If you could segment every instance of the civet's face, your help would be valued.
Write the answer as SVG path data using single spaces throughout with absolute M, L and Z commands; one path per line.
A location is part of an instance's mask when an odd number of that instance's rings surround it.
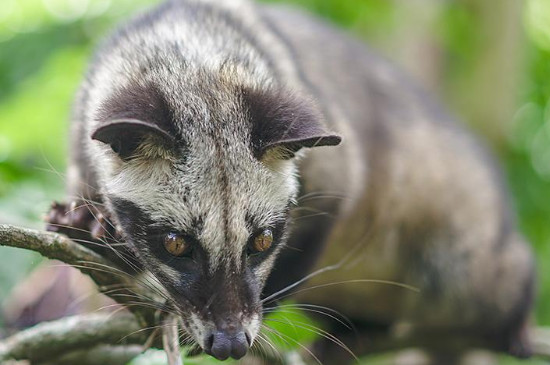
M 215 90 L 210 89 L 189 91 L 177 101 L 183 105 L 173 105 L 173 98 L 168 98 L 160 85 L 149 84 L 128 86 L 117 91 L 103 103 L 97 115 L 96 128 L 91 132 L 95 147 L 109 162 L 99 174 L 104 183 L 106 197 L 125 236 L 141 263 L 161 284 L 169 304 L 180 313 L 185 329 L 204 350 L 219 359 L 243 357 L 259 333 L 262 317 L 261 292 L 278 254 L 285 241 L 289 210 L 298 192 L 294 155 L 302 147 L 339 144 L 341 138 L 324 133 L 312 108 L 283 92 L 268 88 L 264 90 L 224 85 Z

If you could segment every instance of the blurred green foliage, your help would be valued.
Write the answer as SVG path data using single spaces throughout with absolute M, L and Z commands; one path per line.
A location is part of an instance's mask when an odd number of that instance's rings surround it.
M 68 124 L 71 100 L 81 78 L 94 45 L 119 20 L 157 1 L 149 0 L 2 0 L 0 7 L 0 221 L 40 228 L 40 217 L 53 199 L 62 199 Z M 519 99 L 515 114 L 509 116 L 511 127 L 495 151 L 502 160 L 523 231 L 532 243 L 537 253 L 540 295 L 537 308 L 537 323 L 550 326 L 550 144 L 550 0 L 526 0 L 522 20 L 525 34 L 516 50 L 525 54 L 521 82 L 518 87 Z M 478 62 L 480 49 L 487 46 L 479 31 L 482 21 L 467 4 L 473 1 L 446 1 L 441 7 L 435 27 L 431 30 L 435 41 L 447 56 L 441 77 L 443 88 L 464 75 Z M 287 0 L 318 13 L 376 45 L 383 45 L 390 33 L 402 25 L 404 18 L 398 10 L 403 3 L 389 0 Z M 39 261 L 36 255 L 2 247 L 0 270 L 0 299 Z M 275 317 L 274 325 L 293 339 L 306 343 L 313 340 L 311 332 L 297 326 L 289 329 L 282 318 Z M 132 362 L 135 365 L 164 363 L 154 352 Z M 501 364 L 513 364 L 515 360 L 502 358 Z M 386 363 L 383 357 L 370 363 Z M 453 99 L 447 95 L 447 102 L 452 103 Z M 304 319 L 306 328 L 311 325 Z M 283 0 L 268 0 L 275 3 Z

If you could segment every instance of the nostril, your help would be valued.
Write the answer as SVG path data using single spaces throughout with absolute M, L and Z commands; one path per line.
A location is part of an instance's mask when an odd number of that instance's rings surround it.
M 217 359 L 222 361 L 227 359 L 231 355 L 232 347 L 231 339 L 227 337 L 225 333 L 221 332 L 217 332 L 210 336 L 208 340 L 212 339 L 211 346 L 209 353 L 211 355 Z
M 246 355 L 249 347 L 249 343 L 247 335 L 243 330 L 237 334 L 231 339 L 231 357 L 235 359 L 239 359 Z
M 250 334 L 247 332 L 245 332 L 246 340 L 248 344 L 249 348 L 252 344 L 252 340 Z
M 213 334 L 209 336 L 208 336 L 206 340 L 205 339 L 204 347 L 204 351 L 209 354 L 211 353 L 212 348 L 214 341 L 214 334 Z

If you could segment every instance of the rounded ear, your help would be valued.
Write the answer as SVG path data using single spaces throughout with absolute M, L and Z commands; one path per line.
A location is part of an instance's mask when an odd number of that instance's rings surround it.
M 283 90 L 246 90 L 244 94 L 252 123 L 252 143 L 256 158 L 261 159 L 268 151 L 276 150 L 275 155 L 282 159 L 292 158 L 299 149 L 306 148 L 325 146 L 336 146 L 341 142 L 342 138 L 334 133 L 326 131 L 322 123 L 322 117 L 314 104 Z
M 167 131 L 161 128 L 156 124 L 134 119 L 120 119 L 106 122 L 96 129 L 92 134 L 91 138 L 109 145 L 114 152 L 118 154 L 121 159 L 128 160 L 135 155 L 139 147 L 147 140 L 151 140 L 160 147 L 167 148 L 172 147 L 175 142 L 174 137 Z

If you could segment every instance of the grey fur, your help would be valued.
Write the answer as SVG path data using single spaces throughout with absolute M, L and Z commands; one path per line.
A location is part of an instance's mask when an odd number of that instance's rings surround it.
M 168 2 L 124 26 L 99 49 L 78 95 L 74 114 L 72 160 L 69 170 L 70 194 L 106 202 L 117 223 L 125 229 L 113 201 L 124 201 L 145 214 L 154 224 L 160 222 L 182 232 L 196 231 L 197 220 L 201 222 L 197 238 L 208 257 L 208 271 L 213 279 L 220 270 L 228 275 L 221 287 L 242 279 L 248 264 L 242 254 L 256 227 L 271 227 L 288 221 L 288 208 L 304 197 L 297 206 L 331 215 L 308 219 L 300 210 L 291 210 L 296 220 L 292 230 L 285 228 L 273 253 L 252 271 L 260 291 L 275 264 L 266 292 L 273 292 L 304 276 L 315 265 L 333 264 L 351 251 L 356 259 L 342 269 L 314 279 L 314 284 L 353 279 L 376 279 L 403 282 L 420 288 L 420 294 L 381 285 L 341 285 L 307 293 L 305 299 L 336 308 L 356 319 L 409 323 L 418 329 L 444 333 L 457 329 L 494 339 L 494 348 L 509 350 L 518 345 L 527 346 L 520 334 L 532 305 L 533 263 L 530 250 L 517 232 L 499 172 L 481 147 L 388 63 L 338 31 L 293 9 L 254 5 L 247 1 L 182 0 Z M 119 118 L 140 119 L 172 134 L 177 142 L 169 147 L 151 134 L 130 149 L 132 155 L 123 160 L 109 147 L 113 139 L 91 140 L 95 130 Z M 294 115 L 305 115 L 297 140 L 280 136 L 264 145 L 270 148 L 258 154 L 257 117 L 251 116 L 250 100 L 266 94 L 262 106 L 276 104 L 265 116 L 292 130 Z M 179 273 L 153 255 L 147 245 L 126 231 L 127 240 L 136 246 L 137 255 L 167 287 L 167 291 L 177 302 Z M 252 338 L 258 333 L 261 314 L 258 291 L 249 302 L 237 297 L 229 300 L 234 306 L 223 310 L 245 323 Z M 183 318 L 198 343 L 204 346 L 204 334 L 190 327 L 216 328 L 216 321 L 179 302 Z M 320 144 L 335 145 L 340 141 L 332 131 L 344 138 L 339 147 L 307 148 Z M 288 237 L 288 246 L 300 247 L 301 252 L 283 249 Z M 311 199 L 312 194 L 339 198 Z M 281 249 L 280 262 L 273 262 Z

